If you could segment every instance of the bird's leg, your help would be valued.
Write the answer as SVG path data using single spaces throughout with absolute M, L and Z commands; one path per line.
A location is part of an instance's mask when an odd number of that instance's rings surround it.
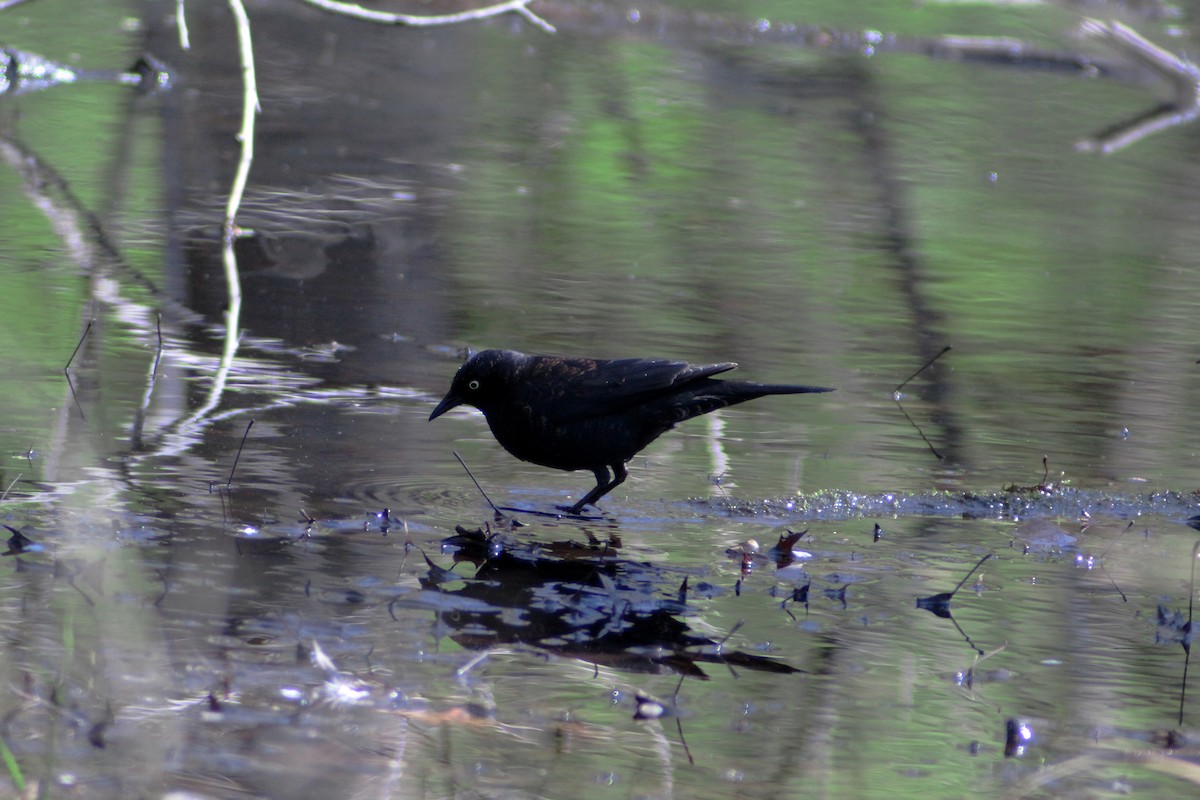
M 601 466 L 593 470 L 597 483 L 595 487 L 576 503 L 565 510 L 574 516 L 580 514 L 585 506 L 593 504 L 609 490 L 612 477 L 607 467 Z
M 626 480 L 628 473 L 626 466 L 622 461 L 611 465 L 612 473 L 605 467 L 599 467 L 593 470 L 598 484 L 589 493 L 568 509 L 568 513 L 576 515 L 580 514 L 583 508 L 588 505 L 595 505 L 596 501 Z
M 625 481 L 628 476 L 628 471 L 624 462 L 618 462 L 611 465 L 613 471 L 615 476 L 603 493 L 607 493 Z

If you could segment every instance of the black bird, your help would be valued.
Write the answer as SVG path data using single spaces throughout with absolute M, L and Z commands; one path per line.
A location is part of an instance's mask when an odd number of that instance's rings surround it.
M 680 361 L 640 359 L 607 360 L 547 355 L 530 355 L 508 350 L 485 350 L 466 360 L 455 376 L 449 391 L 432 412 L 430 421 L 462 403 L 482 410 L 497 441 L 511 454 L 527 462 L 568 471 L 587 469 L 595 474 L 597 485 L 566 511 L 576 515 L 627 479 L 626 462 L 678 422 L 765 395 L 828 392 L 828 388 L 715 379 L 711 376 L 737 368 L 735 362 L 695 365 Z

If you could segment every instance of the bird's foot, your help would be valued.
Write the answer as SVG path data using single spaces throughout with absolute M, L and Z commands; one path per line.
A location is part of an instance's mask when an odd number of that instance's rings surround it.
M 597 506 L 592 506 L 596 513 L 592 514 L 584 513 L 584 508 L 592 504 L 580 503 L 570 506 L 560 505 L 554 506 L 558 511 L 563 513 L 563 515 L 586 520 L 599 520 L 604 518 L 603 513 Z
M 601 521 L 606 518 L 600 514 L 592 515 L 573 510 L 573 507 L 563 506 L 554 506 L 554 511 L 525 508 L 507 507 L 501 506 L 498 511 L 524 514 L 534 516 L 555 518 L 559 519 L 567 517 L 587 521 Z

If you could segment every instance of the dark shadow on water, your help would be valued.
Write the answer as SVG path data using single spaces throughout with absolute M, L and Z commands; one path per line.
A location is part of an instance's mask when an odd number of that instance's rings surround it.
M 725 647 L 723 642 L 698 634 L 684 618 L 696 612 L 688 603 L 688 572 L 620 558 L 617 547 L 595 544 L 586 546 L 570 541 L 524 544 L 505 534 L 461 528 L 443 543 L 457 562 L 475 565 L 475 575 L 461 578 L 462 586 L 451 590 L 445 586 L 456 577 L 430 563 L 430 572 L 421 580 L 423 588 L 438 593 L 395 602 L 447 607 L 439 615 L 451 639 L 473 650 L 521 644 L 542 652 L 628 672 L 674 673 L 707 681 L 708 677 L 701 664 L 721 664 L 729 667 L 784 674 L 803 671 L 776 659 Z

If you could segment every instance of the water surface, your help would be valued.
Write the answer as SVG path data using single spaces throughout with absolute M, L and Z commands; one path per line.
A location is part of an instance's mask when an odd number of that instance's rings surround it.
M 30 538 L 0 564 L 6 639 L 0 669 L 11 688 L 0 739 L 13 756 L 5 790 L 37 796 L 457 796 L 772 797 L 1184 795 L 1195 792 L 1193 705 L 1185 678 L 1198 441 L 1195 128 L 1174 126 L 1104 157 L 1075 144 L 1160 105 L 1170 90 L 1099 44 L 1079 39 L 1071 7 L 712 4 L 710 18 L 609 6 L 538 5 L 560 30 L 553 36 L 513 17 L 428 31 L 367 26 L 280 1 L 250 7 L 263 109 L 236 249 L 245 296 L 236 351 L 229 347 L 219 225 L 236 155 L 240 77 L 230 15 L 222 4 L 186 5 L 192 49 L 180 49 L 172 4 L 44 3 L 4 12 L 4 44 L 88 68 L 122 70 L 147 50 L 171 64 L 173 86 L 150 95 L 101 80 L 0 97 L 4 281 L 3 522 Z M 517 529 L 494 513 L 451 454 L 459 451 L 495 504 L 545 513 L 590 489 L 590 478 L 516 462 L 470 410 L 426 422 L 468 347 L 535 351 L 739 362 L 746 378 L 836 386 L 835 394 L 765 399 L 685 424 L 644 451 L 593 521 L 517 512 Z M 1100 69 L 932 57 L 924 44 L 942 35 L 1018 36 L 1044 51 L 1088 54 Z M 1126 20 L 1165 48 L 1191 51 L 1193 8 L 1178 18 Z M 472 559 L 456 529 L 493 536 Z M 787 532 L 808 533 L 772 554 Z

